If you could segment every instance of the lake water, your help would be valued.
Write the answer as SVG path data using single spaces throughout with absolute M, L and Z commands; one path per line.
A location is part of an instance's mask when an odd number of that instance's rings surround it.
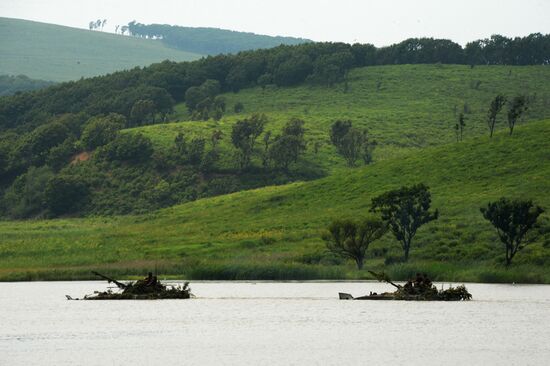
M 35 282 L 31 283 L 0 283 L 0 365 L 272 365 L 381 365 L 396 364 L 421 365 L 550 365 L 550 285 L 508 285 L 466 284 L 475 300 L 468 302 L 339 301 L 337 292 L 347 292 L 357 296 L 373 291 L 380 292 L 393 289 L 387 284 L 361 282 L 240 283 L 232 282 L 194 282 L 191 287 L 198 298 L 189 300 L 138 301 L 66 301 L 65 293 L 76 297 L 107 287 L 105 282 Z

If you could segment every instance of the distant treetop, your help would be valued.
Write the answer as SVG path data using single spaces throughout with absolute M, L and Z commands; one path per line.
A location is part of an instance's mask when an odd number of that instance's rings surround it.
M 214 55 L 222 53 L 236 53 L 241 51 L 276 47 L 282 44 L 289 45 L 295 45 L 312 41 L 301 38 L 260 35 L 252 33 L 227 30 L 215 28 L 173 26 L 164 24 L 143 24 L 132 21 L 127 25 L 127 29 L 130 35 L 147 38 L 160 39 L 167 45 L 174 48 L 206 55 Z

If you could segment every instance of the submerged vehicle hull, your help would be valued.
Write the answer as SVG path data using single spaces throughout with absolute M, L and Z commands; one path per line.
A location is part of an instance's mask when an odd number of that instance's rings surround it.
M 113 293 L 102 293 L 84 297 L 83 300 L 149 300 L 172 299 L 187 299 L 191 298 L 190 293 L 187 292 L 183 293 L 162 293 L 140 294 Z
M 105 292 L 97 293 L 91 295 L 87 295 L 82 298 L 73 298 L 67 294 L 66 296 L 68 300 L 152 300 L 175 299 L 188 299 L 194 297 L 191 293 L 187 291 L 183 292 L 168 291 L 164 293 L 160 292 L 161 293 L 140 294 L 122 293 Z
M 392 293 L 378 294 L 367 295 L 358 297 L 354 297 L 350 294 L 344 293 L 339 293 L 339 299 L 342 300 L 386 300 L 409 301 L 462 301 L 467 299 L 456 297 L 449 298 L 435 297 L 427 297 L 418 295 L 400 296 L 396 295 Z
M 372 275 L 380 281 L 388 283 L 396 288 L 396 292 L 386 292 L 379 294 L 372 292 L 368 295 L 355 298 L 350 294 L 346 293 L 339 293 L 339 300 L 389 300 L 412 301 L 464 301 L 471 300 L 472 296 L 467 290 L 465 286 L 461 285 L 456 287 L 450 287 L 445 290 L 438 290 L 426 274 L 417 273 L 416 279 L 407 281 L 406 285 L 400 285 L 393 283 L 385 273 L 378 273 L 369 271 Z
M 120 291 L 115 292 L 110 289 L 106 291 L 96 291 L 90 295 L 86 295 L 82 298 L 73 298 L 67 294 L 66 297 L 69 300 L 151 300 L 174 299 L 188 299 L 194 297 L 189 286 L 189 282 L 184 282 L 182 286 L 174 285 L 166 285 L 162 283 L 150 272 L 147 278 L 133 282 L 123 283 L 94 271 L 92 273 L 102 278 L 106 279 L 109 283 L 115 283 Z

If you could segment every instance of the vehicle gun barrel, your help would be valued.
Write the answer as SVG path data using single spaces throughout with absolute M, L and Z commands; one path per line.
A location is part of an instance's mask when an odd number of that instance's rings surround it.
M 387 274 L 383 272 L 379 273 L 374 272 L 369 270 L 368 272 L 374 276 L 378 281 L 383 282 L 390 284 L 399 289 L 403 286 L 399 285 L 398 285 L 391 281 L 391 280 Z
M 92 271 L 93 274 L 107 280 L 110 284 L 111 282 L 117 285 L 120 289 L 124 289 L 128 288 L 128 285 L 127 285 L 109 277 L 99 273 L 95 271 Z

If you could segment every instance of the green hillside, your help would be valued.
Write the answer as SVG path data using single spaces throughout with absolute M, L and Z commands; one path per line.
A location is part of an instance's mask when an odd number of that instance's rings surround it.
M 31 78 L 55 81 L 65 81 L 100 75 L 137 66 L 143 66 L 168 59 L 175 61 L 186 61 L 198 59 L 200 55 L 171 48 L 158 41 L 73 28 L 24 20 L 7 18 L 0 18 L 0 75 L 4 74 L 17 75 L 22 74 Z
M 278 133 L 284 124 L 293 116 L 305 120 L 308 149 L 297 170 L 314 165 L 328 172 L 335 168 L 345 168 L 345 161 L 337 155 L 329 140 L 330 125 L 337 119 L 350 119 L 354 125 L 367 128 L 379 144 L 375 152 L 375 160 L 391 158 L 403 152 L 456 141 L 454 126 L 460 113 L 465 111 L 466 121 L 465 138 L 488 134 L 486 119 L 488 107 L 495 94 L 502 93 L 511 97 L 522 93 L 532 97 L 531 105 L 523 118 L 523 122 L 550 118 L 550 68 L 543 66 L 477 66 L 473 69 L 468 66 L 456 65 L 393 65 L 351 69 L 347 81 L 331 88 L 306 85 L 288 88 L 268 87 L 264 90 L 258 87 L 225 94 L 227 113 L 220 121 L 188 121 L 189 117 L 185 104 L 176 105 L 175 120 L 184 122 L 147 126 L 131 130 L 145 134 L 160 148 L 172 145 L 177 134 L 181 132 L 191 136 L 200 136 L 208 138 L 213 130 L 221 129 L 226 137 L 221 142 L 221 148 L 225 150 L 222 166 L 232 166 L 231 127 L 235 121 L 253 113 L 265 113 L 269 120 L 264 130 Z M 242 114 L 233 114 L 233 105 L 238 102 L 243 103 L 245 109 Z M 506 128 L 506 115 L 501 113 L 497 125 L 498 129 Z M 319 152 L 314 154 L 314 144 L 319 146 Z
M 200 200 L 142 216 L 11 222 L 0 222 L 0 279 L 87 278 L 90 269 L 101 269 L 122 275 L 135 273 L 156 267 L 164 274 L 184 274 L 187 278 L 277 279 L 365 277 L 367 272 L 357 272 L 351 263 L 337 266 L 338 260 L 325 253 L 320 234 L 333 218 L 366 216 L 372 196 L 403 185 L 424 182 L 431 187 L 434 207 L 440 209 L 440 219 L 419 230 L 409 264 L 388 265 L 385 269 L 396 278 L 403 278 L 418 270 L 430 272 L 438 279 L 468 281 L 550 282 L 550 235 L 547 231 L 540 240 L 520 253 L 511 269 L 505 271 L 502 264 L 503 254 L 495 232 L 481 217 L 479 207 L 502 196 L 531 199 L 546 208 L 550 207 L 550 138 L 550 120 L 520 126 L 511 137 L 503 130 L 492 139 L 482 136 L 409 153 L 315 181 L 260 189 Z M 388 234 L 370 250 L 366 268 L 381 268 L 385 258 L 400 254 L 398 244 Z M 542 218 L 548 228 L 548 211 Z

